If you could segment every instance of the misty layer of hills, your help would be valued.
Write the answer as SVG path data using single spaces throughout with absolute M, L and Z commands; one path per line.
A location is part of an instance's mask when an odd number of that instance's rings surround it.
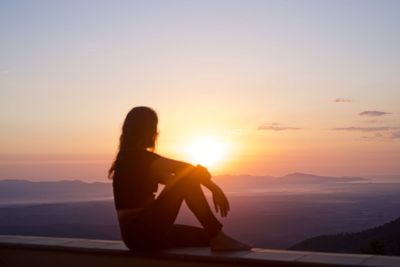
M 14 180 L 8 179 L 6 180 L 0 180 L 0 205 L 8 204 L 29 203 L 69 202 L 74 201 L 85 201 L 89 200 L 112 199 L 112 189 L 109 183 L 103 183 L 99 182 L 89 183 L 76 180 L 65 181 L 35 182 L 24 180 Z
M 110 182 L 95 182 L 89 183 L 77 180 L 49 181 L 36 182 L 24 180 L 7 179 L 5 180 L 0 180 L 0 205 L 5 204 L 30 203 L 63 202 L 111 199 L 113 198 Z M 232 176 L 218 176 L 213 179 L 227 192 L 245 194 L 249 193 L 282 192 L 298 192 L 306 190 L 313 190 L 317 187 L 329 184 L 329 190 L 335 189 L 333 185 L 339 186 L 351 182 L 357 182 L 368 181 L 364 178 L 354 177 L 335 177 L 317 176 L 309 174 L 295 173 L 281 177 L 240 175 Z
M 274 248 L 290 248 L 316 250 L 314 244 L 327 251 L 396 254 L 396 250 L 382 234 L 378 236 L 367 231 L 359 237 L 358 234 L 349 235 L 343 233 L 355 233 L 379 226 L 400 217 L 400 183 L 381 183 L 363 178 L 353 177 L 325 177 L 296 173 L 281 177 L 239 176 L 220 176 L 213 178 L 226 191 L 231 203 L 231 211 L 228 217 L 222 220 L 226 232 L 257 247 Z M 2 180 L 0 184 L 0 234 L 12 234 L 111 239 L 121 239 L 112 197 L 111 183 L 87 183 L 79 181 L 37 182 L 14 180 Z M 185 206 L 176 222 L 199 225 Z M 398 223 L 384 231 L 389 237 L 393 231 L 400 231 Z M 354 245 L 351 249 L 343 249 L 342 241 Z M 321 235 L 325 236 L 316 238 L 306 239 Z

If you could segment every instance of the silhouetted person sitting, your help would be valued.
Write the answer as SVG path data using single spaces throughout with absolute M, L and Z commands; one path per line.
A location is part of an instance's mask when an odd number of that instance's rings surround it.
M 117 210 L 122 237 L 125 244 L 132 250 L 148 250 L 172 247 L 195 246 L 210 246 L 212 250 L 246 250 L 251 249 L 248 245 L 241 243 L 226 235 L 222 230 L 222 225 L 213 214 L 202 190 L 201 185 L 209 189 L 212 193 L 215 206 L 222 216 L 227 216 L 229 209 L 229 203 L 223 191 L 211 180 L 211 176 L 207 169 L 199 165 L 195 166 L 187 163 L 163 157 L 153 152 L 158 133 L 157 129 L 158 117 L 153 109 L 146 107 L 135 107 L 127 115 L 123 124 L 118 153 L 109 171 L 109 176 L 113 181 L 113 187 L 115 206 Z M 204 228 L 174 224 L 183 200 L 184 200 Z M 164 184 L 164 188 L 157 198 L 154 197 L 159 183 Z

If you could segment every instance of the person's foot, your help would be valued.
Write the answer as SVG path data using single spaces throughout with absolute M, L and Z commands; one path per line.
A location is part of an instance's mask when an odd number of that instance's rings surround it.
M 252 247 L 244 243 L 238 241 L 230 237 L 223 232 L 222 231 L 216 235 L 211 241 L 210 243 L 210 247 L 212 251 L 242 251 L 251 250 Z

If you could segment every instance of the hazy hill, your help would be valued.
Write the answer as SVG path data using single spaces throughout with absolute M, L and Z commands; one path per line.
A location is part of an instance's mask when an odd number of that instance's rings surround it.
M 321 176 L 311 174 L 301 173 L 295 172 L 297 173 L 291 173 L 284 176 L 277 177 L 273 176 L 263 176 L 241 175 L 223 175 L 214 177 L 217 181 L 221 182 L 225 182 L 227 181 L 239 184 L 255 184 L 259 185 L 261 184 L 268 185 L 272 183 L 289 184 L 293 184 L 328 183 L 335 183 L 340 182 L 344 183 L 351 182 L 357 182 L 368 181 L 368 178 L 356 177 L 343 177 Z
M 368 179 L 359 177 L 341 177 L 319 176 L 311 174 L 299 173 L 292 173 L 281 177 L 267 176 L 235 175 L 216 176 L 214 179 L 226 192 L 249 193 L 257 193 L 261 192 L 276 193 L 291 193 L 308 192 L 339 191 L 347 187 L 348 183 L 361 182 L 368 182 Z
M 387 255 L 400 255 L 400 218 L 378 227 L 355 233 L 347 233 L 332 235 L 323 235 L 307 239 L 291 247 L 290 249 L 297 250 L 320 251 L 329 252 L 352 253 L 384 254 Z
M 97 182 L 91 183 L 83 182 L 78 180 L 42 182 L 35 182 L 23 180 L 0 180 L 0 204 L 32 203 L 74 201 L 80 201 L 102 199 L 112 198 L 112 188 L 110 183 L 103 183 Z
M 323 176 L 319 176 L 311 174 L 301 173 L 291 173 L 281 177 L 281 182 L 290 183 L 329 183 L 358 182 L 367 181 L 368 179 L 360 177 L 343 177 Z
M 51 181 L 36 182 L 24 180 L 0 180 L 0 204 L 35 203 L 62 202 L 111 199 L 113 196 L 110 182 L 94 182 L 90 183 L 77 180 Z M 265 176 L 235 175 L 231 175 L 217 176 L 213 178 L 226 192 L 252 193 L 263 192 L 298 192 L 298 190 L 319 191 L 319 186 L 330 186 L 338 184 L 344 184 L 352 182 L 368 181 L 364 178 L 354 177 L 329 177 L 300 173 L 293 173 L 281 177 Z

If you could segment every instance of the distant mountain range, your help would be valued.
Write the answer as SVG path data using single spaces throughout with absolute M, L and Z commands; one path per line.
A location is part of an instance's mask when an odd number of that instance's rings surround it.
M 242 175 L 226 175 L 216 176 L 215 179 L 219 181 L 224 181 L 228 179 L 232 182 L 236 182 L 240 181 L 243 182 L 247 182 L 251 181 L 258 184 L 258 183 L 262 182 L 270 184 L 271 182 L 276 183 L 308 183 L 306 184 L 313 183 L 324 183 L 347 182 L 354 182 L 367 181 L 370 179 L 359 177 L 342 177 L 324 176 L 320 176 L 311 174 L 303 173 L 295 172 L 297 173 L 292 173 L 282 176 L 278 177 L 272 176 L 264 176 Z
M 36 182 L 24 180 L 0 180 L 0 204 L 35 203 L 62 202 L 111 199 L 113 197 L 111 183 L 109 182 L 92 182 L 90 183 L 77 180 L 46 181 Z M 339 183 L 358 182 L 367 181 L 367 179 L 358 177 L 331 177 L 300 173 L 293 173 L 281 177 L 265 176 L 235 175 L 214 176 L 214 180 L 227 192 L 256 192 L 264 190 L 281 191 L 284 189 L 288 191 L 288 187 L 292 186 L 291 190 L 295 190 L 301 185 L 303 187 Z
M 229 191 L 230 189 L 234 191 L 243 190 L 257 190 L 261 188 L 267 188 L 272 186 L 283 185 L 292 185 L 297 187 L 300 185 L 325 185 L 335 183 L 363 182 L 369 181 L 369 179 L 360 177 L 342 177 L 320 176 L 315 175 L 311 174 L 301 173 L 291 173 L 281 177 L 267 176 L 238 175 L 230 175 L 216 176 L 214 179 L 225 188 Z
M 110 183 L 104 183 L 98 182 L 90 183 L 77 180 L 63 181 L 51 181 L 35 182 L 24 180 L 0 180 L 0 204 L 36 203 L 63 202 L 107 199 L 112 198 L 112 188 Z
M 289 183 L 320 183 L 322 182 L 327 183 L 348 182 L 356 182 L 365 181 L 369 180 L 367 178 L 357 177 L 343 177 L 323 176 L 319 176 L 311 174 L 301 173 L 292 173 L 286 175 L 282 177 L 280 177 L 284 182 Z
M 235 175 L 226 175 L 213 177 L 214 179 L 227 193 L 270 193 L 295 193 L 304 192 L 314 193 L 321 192 L 346 190 L 347 185 L 351 183 L 361 183 L 370 181 L 366 178 L 356 177 L 342 177 L 320 176 L 302 173 L 291 173 L 281 177 L 267 176 Z
M 369 229 L 364 231 L 353 233 L 347 233 L 331 235 L 323 235 L 307 239 L 291 247 L 290 249 L 295 250 L 318 251 L 327 252 L 350 253 L 363 253 L 372 254 L 395 255 L 400 255 L 400 218 L 392 221 L 381 226 Z

